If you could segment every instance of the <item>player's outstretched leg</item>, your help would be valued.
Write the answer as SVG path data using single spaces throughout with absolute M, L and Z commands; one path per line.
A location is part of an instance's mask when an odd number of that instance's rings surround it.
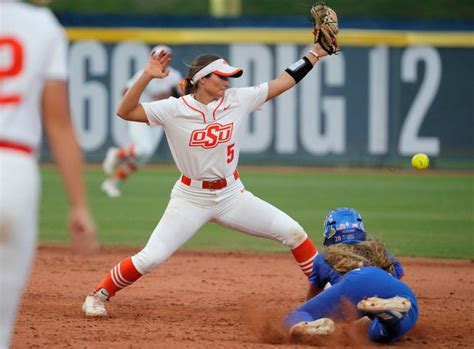
M 270 238 L 281 242 L 290 249 L 299 267 L 307 277 L 312 273 L 314 259 L 318 253 L 317 249 L 300 224 L 279 209 L 257 197 L 250 192 L 246 191 L 242 191 L 238 195 L 232 196 L 232 209 L 227 210 L 214 220 L 219 224 L 255 236 Z M 247 217 L 243 221 L 242 217 Z
M 95 317 L 102 317 L 107 315 L 105 306 L 105 302 L 117 292 L 122 289 L 130 285 L 141 277 L 142 275 L 136 268 L 133 263 L 131 257 L 128 257 L 113 267 L 111 270 L 98 285 L 91 294 L 87 296 L 83 305 L 82 309 L 86 316 Z

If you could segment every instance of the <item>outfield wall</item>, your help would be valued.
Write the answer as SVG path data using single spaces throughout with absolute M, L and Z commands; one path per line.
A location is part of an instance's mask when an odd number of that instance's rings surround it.
M 439 168 L 452 167 L 473 168 L 474 146 L 473 136 L 474 76 L 471 66 L 474 61 L 474 39 L 471 31 L 459 32 L 408 31 L 393 30 L 383 31 L 348 29 L 341 32 L 342 51 L 339 55 L 324 59 L 299 85 L 265 106 L 254 114 L 246 128 L 241 156 L 241 163 L 252 163 L 357 166 L 407 166 L 409 156 L 417 152 L 424 152 L 430 155 L 434 166 Z M 67 31 L 71 42 L 69 54 L 71 67 L 70 90 L 74 120 L 82 147 L 89 161 L 101 161 L 108 146 L 125 144 L 128 140 L 126 123 L 113 115 L 124 84 L 134 72 L 145 64 L 151 46 L 158 43 L 165 43 L 173 47 L 173 66 L 186 74 L 185 62 L 189 64 L 196 55 L 208 52 L 218 53 L 245 71 L 243 77 L 234 81 L 233 86 L 247 86 L 267 81 L 275 77 L 310 48 L 311 36 L 307 29 L 293 28 L 261 29 L 249 28 L 96 28 L 68 27 Z M 171 158 L 162 130 L 157 128 L 157 149 L 154 161 L 169 162 Z M 42 158 L 47 159 L 49 155 L 45 151 Z

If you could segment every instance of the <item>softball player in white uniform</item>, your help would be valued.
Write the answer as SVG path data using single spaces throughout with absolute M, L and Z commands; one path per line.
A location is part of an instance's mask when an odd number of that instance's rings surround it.
M 128 128 L 131 142 L 120 148 L 112 147 L 108 149 L 103 164 L 104 172 L 110 176 L 102 183 L 101 188 L 108 196 L 113 198 L 122 195 L 118 186 L 140 167 L 149 161 L 162 138 L 163 133 L 163 129 L 159 127 L 152 128 L 140 122 L 130 122 Z M 140 100 L 142 103 L 160 100 L 168 98 L 173 95 L 177 95 L 178 85 L 182 78 L 181 73 L 169 66 L 169 75 L 162 79 L 156 79 L 152 80 L 143 93 Z M 127 91 L 142 74 L 144 70 L 140 70 L 129 80 L 126 86 Z M 164 51 L 171 54 L 172 52 L 168 46 L 162 45 L 158 45 L 153 48 L 151 52 L 159 52 Z
M 113 268 L 86 299 L 83 305 L 83 310 L 87 316 L 106 316 L 104 301 L 145 274 L 150 272 L 170 256 L 206 223 L 210 221 L 252 235 L 277 240 L 290 248 L 299 266 L 306 275 L 310 275 L 317 250 L 301 226 L 282 211 L 245 190 L 237 171 L 241 140 L 242 127 L 249 114 L 261 107 L 264 103 L 292 87 L 308 73 L 324 53 L 317 43 L 313 50 L 272 81 L 248 88 L 229 88 L 228 77 L 239 77 L 243 70 L 231 66 L 217 55 L 202 55 L 195 60 L 183 84 L 185 96 L 155 102 L 139 104 L 139 98 L 152 78 L 162 78 L 168 75 L 167 67 L 171 59 L 169 54 L 162 52 L 158 55 L 152 55 L 141 76 L 128 91 L 118 107 L 117 114 L 126 120 L 146 122 L 152 126 L 159 125 L 164 129 L 174 161 L 182 174 L 174 186 L 168 206 L 145 247 L 139 253 L 122 261 Z
M 67 43 L 62 29 L 50 10 L 12 1 L 0 1 L 0 194 L 0 348 L 8 347 L 19 303 L 34 255 L 37 235 L 37 218 L 40 188 L 40 180 L 36 155 L 41 141 L 41 125 L 43 120 L 50 145 L 64 179 L 71 207 L 69 220 L 73 241 L 83 241 L 83 252 L 93 251 L 98 247 L 95 243 L 95 228 L 87 207 L 82 171 L 83 164 L 81 154 L 74 135 L 68 109 L 66 53 Z

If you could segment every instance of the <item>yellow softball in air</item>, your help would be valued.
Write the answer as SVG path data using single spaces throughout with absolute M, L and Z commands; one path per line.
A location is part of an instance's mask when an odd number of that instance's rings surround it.
M 429 157 L 426 154 L 422 153 L 417 153 L 412 157 L 411 162 L 412 166 L 417 169 L 420 170 L 426 169 L 429 165 L 430 159 L 429 161 Z

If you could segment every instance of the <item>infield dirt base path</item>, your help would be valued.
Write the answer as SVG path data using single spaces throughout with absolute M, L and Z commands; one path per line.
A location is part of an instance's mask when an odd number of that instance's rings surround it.
M 92 348 L 279 348 L 302 348 L 306 345 L 289 343 L 279 331 L 278 324 L 281 318 L 304 301 L 307 286 L 304 276 L 298 269 L 289 253 L 239 253 L 179 251 L 152 273 L 144 277 L 132 286 L 120 292 L 107 305 L 110 317 L 101 319 L 86 318 L 81 311 L 81 306 L 86 295 L 118 261 L 135 253 L 139 249 L 110 247 L 102 249 L 99 255 L 85 258 L 71 255 L 67 247 L 41 246 L 38 251 L 32 275 L 24 296 L 13 339 L 13 348 L 58 348 L 69 347 Z M 474 346 L 473 302 L 474 276 L 472 262 L 422 259 L 401 259 L 406 271 L 406 281 L 413 287 L 419 299 L 420 315 L 417 325 L 395 347 L 461 348 Z M 314 345 L 333 347 L 365 347 L 371 344 L 367 341 L 363 326 L 341 325 L 333 335 Z

